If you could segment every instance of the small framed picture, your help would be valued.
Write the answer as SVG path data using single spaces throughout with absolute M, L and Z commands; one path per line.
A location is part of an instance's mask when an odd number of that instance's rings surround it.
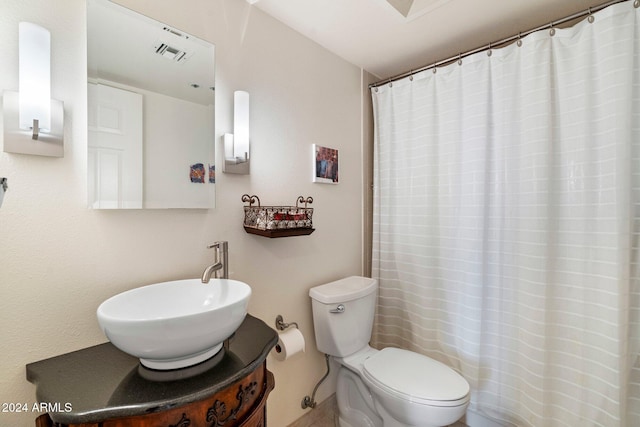
M 333 184 L 338 184 L 339 180 L 339 154 L 337 149 L 335 149 L 313 144 L 313 182 Z

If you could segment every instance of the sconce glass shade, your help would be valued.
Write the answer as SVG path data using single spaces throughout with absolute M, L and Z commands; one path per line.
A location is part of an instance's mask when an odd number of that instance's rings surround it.
M 19 52 L 19 91 L 3 90 L 2 95 L 3 137 L 3 152 L 56 157 L 64 157 L 64 105 L 62 101 L 51 99 L 50 46 L 50 34 L 48 30 L 32 23 L 19 22 Z
M 34 126 L 33 121 L 38 119 L 38 127 L 45 131 L 51 131 L 51 104 L 50 41 L 50 32 L 45 28 L 29 22 L 19 22 L 19 128 L 24 129 L 30 129 Z
M 234 122 L 233 126 L 234 134 L 224 134 L 224 149 L 225 157 L 223 165 L 223 172 L 225 173 L 246 175 L 250 173 L 250 167 L 249 154 L 250 150 L 249 129 L 249 93 L 245 91 L 234 91 L 234 110 L 233 114 Z
M 234 155 L 236 158 L 249 159 L 249 93 L 245 91 L 234 91 Z

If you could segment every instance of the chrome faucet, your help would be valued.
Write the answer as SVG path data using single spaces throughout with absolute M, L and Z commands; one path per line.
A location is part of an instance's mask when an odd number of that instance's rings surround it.
M 220 241 L 208 246 L 208 249 L 215 248 L 214 264 L 207 266 L 202 274 L 202 283 L 209 283 L 211 276 L 215 273 L 215 278 L 219 278 L 228 279 L 228 241 Z M 220 269 L 222 273 L 219 273 Z

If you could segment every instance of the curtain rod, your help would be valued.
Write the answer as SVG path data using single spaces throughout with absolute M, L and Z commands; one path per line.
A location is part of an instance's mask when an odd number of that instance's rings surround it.
M 555 25 L 560 25 L 565 23 L 594 13 L 612 5 L 631 0 L 612 0 L 597 6 L 591 7 L 585 10 L 573 14 L 564 18 L 550 22 L 550 23 L 503 39 L 459 54 L 446 59 L 429 64 L 417 69 L 411 70 L 371 84 L 369 85 L 369 89 L 393 82 L 420 72 L 438 67 L 456 61 L 460 61 L 466 57 L 479 52 L 486 51 L 505 45 L 535 32 L 547 29 L 553 29 Z M 633 6 L 637 8 L 640 7 L 640 0 L 634 0 Z

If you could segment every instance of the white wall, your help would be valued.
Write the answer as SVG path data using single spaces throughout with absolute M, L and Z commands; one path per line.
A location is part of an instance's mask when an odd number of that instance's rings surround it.
M 276 387 L 269 401 L 269 425 L 284 426 L 301 415 L 300 402 L 324 372 L 324 357 L 315 351 L 308 288 L 344 276 L 362 273 L 362 180 L 361 71 L 239 0 L 192 0 L 187 4 L 173 0 L 121 0 L 125 4 L 216 44 L 217 60 L 216 118 L 218 135 L 231 131 L 232 91 L 242 89 L 251 92 L 252 157 L 251 176 L 228 176 L 218 173 L 217 208 L 211 211 L 162 210 L 148 211 L 94 211 L 86 209 L 86 78 L 85 5 L 83 0 L 4 0 L 0 6 L 0 89 L 17 90 L 17 21 L 26 19 L 51 29 L 53 97 L 65 102 L 65 158 L 59 159 L 0 153 L 0 175 L 9 177 L 9 189 L 0 212 L 0 343 L 3 349 L 0 370 L 0 402 L 35 402 L 34 387 L 25 380 L 25 364 L 106 341 L 98 326 L 94 313 L 101 300 L 129 288 L 160 281 L 198 276 L 213 257 L 204 246 L 216 240 L 230 241 L 231 277 L 248 282 L 254 290 L 249 312 L 271 324 L 278 313 L 288 321 L 297 321 L 308 340 L 308 352 L 282 364 L 268 357 L 268 365 L 276 377 Z M 305 237 L 269 239 L 244 233 L 242 226 L 242 193 L 257 194 L 265 204 L 291 204 L 298 195 L 314 196 L 316 233 Z M 340 149 L 340 185 L 311 184 L 311 143 L 317 143 Z M 29 426 L 38 414 L 0 414 L 0 425 Z M 331 394 L 331 384 L 320 388 L 319 401 Z
M 212 206 L 215 193 L 214 188 L 208 182 L 209 177 L 208 168 L 213 156 L 212 146 L 204 141 L 214 141 L 214 133 L 211 107 L 147 91 L 140 91 L 144 97 L 144 206 L 148 208 L 185 206 L 206 208 Z M 189 182 L 189 166 L 201 162 L 207 170 L 204 184 Z M 212 124 L 207 126 L 202 124 Z

